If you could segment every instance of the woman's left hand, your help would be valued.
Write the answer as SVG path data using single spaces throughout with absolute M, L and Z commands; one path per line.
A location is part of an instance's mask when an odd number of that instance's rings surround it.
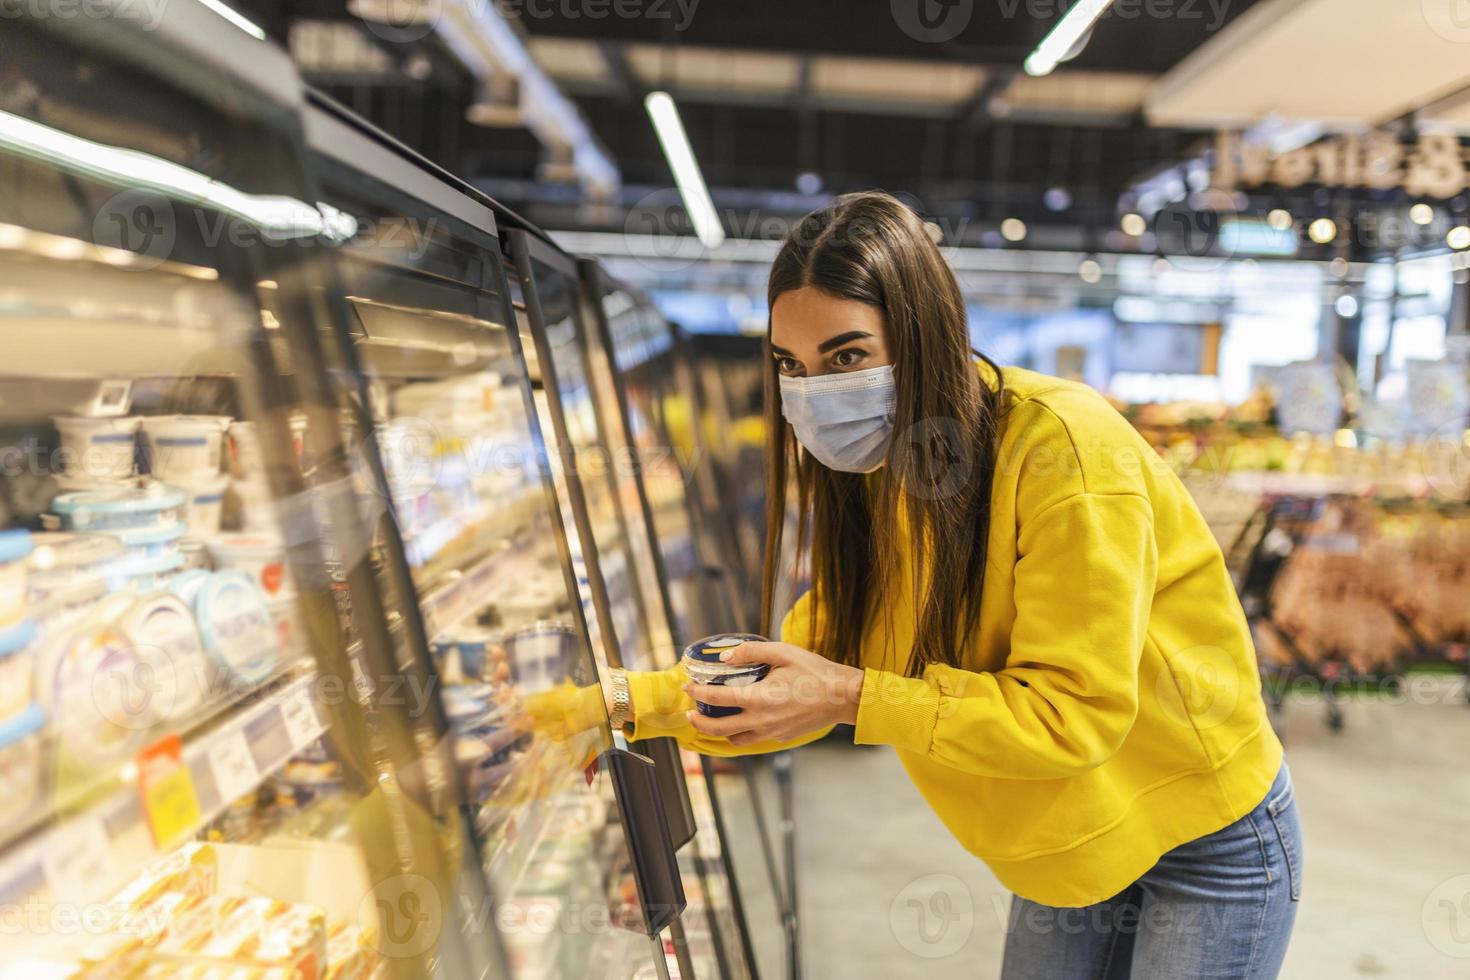
M 757 683 L 734 687 L 688 683 L 684 691 L 704 704 L 739 707 L 741 713 L 723 717 L 709 717 L 696 710 L 688 712 L 691 725 L 703 734 L 728 738 L 732 745 L 742 746 L 767 740 L 788 741 L 838 723 L 855 724 L 864 675 L 860 668 L 838 664 L 803 648 L 780 642 L 747 642 L 722 654 L 722 660 L 729 664 L 766 663 L 772 669 Z

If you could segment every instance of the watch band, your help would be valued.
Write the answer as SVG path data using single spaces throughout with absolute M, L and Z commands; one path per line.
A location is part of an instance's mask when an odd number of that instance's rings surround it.
M 612 727 L 616 730 L 621 730 L 632 722 L 632 711 L 630 689 L 626 673 L 622 669 L 612 668 L 611 673 L 612 701 L 612 710 L 609 720 Z

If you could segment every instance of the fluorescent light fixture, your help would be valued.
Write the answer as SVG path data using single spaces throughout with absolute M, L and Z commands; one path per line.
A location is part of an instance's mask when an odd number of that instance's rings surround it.
M 683 202 L 700 241 L 706 248 L 716 248 L 724 242 L 725 234 L 672 97 L 667 92 L 655 91 L 646 96 L 645 105 L 673 174 Z
M 230 22 L 243 31 L 260 40 L 266 40 L 266 34 L 263 29 L 235 10 L 220 0 L 199 0 L 202 4 Z
M 355 218 L 340 211 L 314 206 L 287 196 L 249 194 L 183 166 L 143 152 L 91 141 L 0 109 L 0 146 L 62 169 L 130 189 L 153 191 L 168 199 L 206 206 L 234 215 L 284 239 L 322 236 L 333 241 L 345 241 L 358 232 Z
M 1061 20 L 1026 59 L 1024 69 L 1031 76 L 1043 76 L 1049 74 L 1065 59 L 1086 33 L 1110 6 L 1114 0 L 1079 0 L 1066 13 Z

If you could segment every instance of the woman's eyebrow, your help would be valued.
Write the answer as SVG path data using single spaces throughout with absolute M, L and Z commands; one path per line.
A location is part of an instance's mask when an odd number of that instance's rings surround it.
M 859 330 L 854 330 L 833 337 L 821 343 L 818 347 L 819 353 L 826 353 L 832 350 L 852 341 L 872 337 L 871 333 Z
M 770 348 L 774 355 L 785 357 L 795 357 L 787 350 L 771 343 Z

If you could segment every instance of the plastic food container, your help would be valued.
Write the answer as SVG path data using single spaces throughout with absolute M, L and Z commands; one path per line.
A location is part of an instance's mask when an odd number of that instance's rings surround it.
M 285 547 L 280 539 L 269 535 L 242 533 L 221 535 L 206 543 L 215 565 L 220 570 L 238 570 L 249 576 L 267 598 L 274 599 L 294 596 L 294 589 L 285 561 Z
M 30 608 L 33 621 L 43 624 L 42 631 L 47 634 L 65 627 L 90 610 L 107 595 L 108 588 L 105 579 L 98 577 L 77 582 L 65 588 L 53 592 L 43 599 L 35 600 Z
M 148 558 L 174 554 L 179 554 L 179 542 L 184 536 L 187 528 L 180 523 L 158 526 L 129 528 L 108 532 L 123 543 L 128 558 Z
M 152 527 L 176 523 L 181 521 L 184 493 L 154 481 L 143 484 L 115 490 L 85 491 L 61 494 L 52 501 L 52 509 L 59 517 L 64 530 L 79 531 L 115 531 L 129 528 Z
M 30 648 L 38 633 L 35 623 L 29 620 L 25 620 L 0 634 L 0 723 L 10 720 L 24 711 L 31 704 L 33 697 L 34 666 Z
M 168 591 L 179 597 L 192 608 L 199 592 L 202 588 L 212 577 L 209 571 L 201 569 L 188 569 L 174 576 L 168 584 Z
M 62 416 L 53 419 L 61 435 L 62 469 L 70 478 L 92 480 L 112 480 L 129 478 L 134 472 L 135 439 L 141 420 L 137 417 L 112 417 L 97 418 Z
M 199 539 L 186 536 L 178 541 L 178 548 L 184 560 L 184 569 L 210 571 L 213 567 L 205 541 Z
M 0 531 L 0 630 L 7 630 L 17 625 L 25 616 L 28 599 L 27 585 L 28 559 L 33 547 L 32 538 L 28 531 L 21 529 Z
M 253 686 L 263 681 L 272 673 L 277 663 L 277 631 L 264 595 L 249 576 L 239 571 L 217 572 L 200 590 L 195 600 L 195 612 L 201 637 L 206 650 L 229 681 L 242 686 Z
M 181 488 L 186 491 L 185 518 L 190 534 L 196 537 L 209 537 L 219 533 L 223 508 L 224 494 L 231 480 L 227 475 L 218 474 Z
M 165 415 L 142 418 L 141 424 L 145 454 L 151 474 L 165 482 L 192 486 L 220 474 L 224 433 L 233 420 L 226 416 L 190 415 Z
M 164 588 L 169 580 L 183 568 L 183 555 L 175 550 L 169 553 L 143 557 L 128 557 L 118 562 L 109 570 L 108 581 L 114 589 L 131 589 L 138 592 L 151 592 Z
M 482 628 L 469 628 L 434 641 L 431 645 L 431 650 L 447 683 L 487 679 L 491 653 L 499 647 L 498 633 Z
M 680 662 L 694 683 L 709 685 L 742 686 L 757 682 L 769 673 L 769 664 L 726 664 L 719 659 L 722 652 L 747 642 L 764 642 L 765 638 L 756 634 L 728 633 L 704 638 L 686 647 Z M 712 705 L 696 701 L 696 707 L 701 713 L 711 717 L 724 717 L 740 713 L 742 709 L 732 706 Z
M 124 548 L 121 542 L 109 535 L 92 533 L 45 532 L 32 535 L 33 548 L 28 558 L 28 587 L 31 601 L 40 601 L 91 582 L 103 581 L 114 563 L 124 555 Z
M 41 732 L 46 720 L 45 712 L 40 706 L 33 703 L 22 710 L 18 715 L 0 724 L 0 824 L 8 825 L 31 810 L 40 800 L 42 786 L 42 772 Z
M 151 684 L 153 674 L 144 668 L 131 640 L 117 627 L 115 619 L 138 599 L 136 595 L 125 593 L 110 595 L 83 620 L 44 645 L 37 655 L 38 700 L 47 710 L 64 752 L 84 764 L 97 765 L 111 762 L 130 753 L 145 741 L 156 716 L 157 706 Z
M 568 676 L 577 652 L 577 635 L 571 627 L 561 624 L 546 622 L 513 634 L 506 640 L 505 645 L 512 677 L 524 693 L 534 693 L 551 688 Z
M 152 685 L 158 720 L 166 721 L 186 717 L 198 710 L 208 696 L 212 675 L 191 608 L 178 595 L 165 592 L 144 595 L 119 619 L 119 626 L 132 642 L 144 667 L 153 671 Z

